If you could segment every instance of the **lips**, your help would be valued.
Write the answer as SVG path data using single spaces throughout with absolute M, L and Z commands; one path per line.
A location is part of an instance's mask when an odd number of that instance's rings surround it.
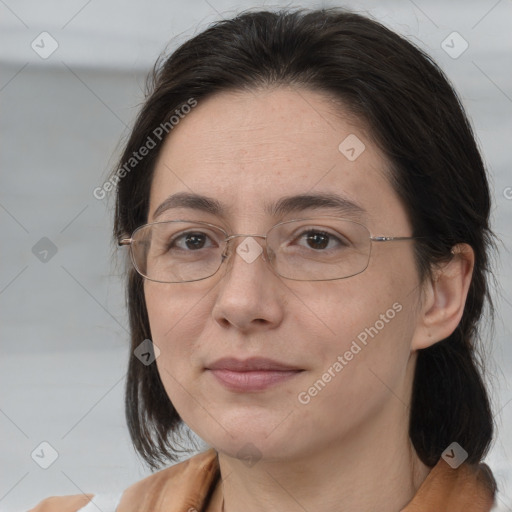
M 216 379 L 221 384 L 229 390 L 237 392 L 251 392 L 262 391 L 270 387 L 291 379 L 300 373 L 303 369 L 269 359 L 263 358 L 252 358 L 244 360 L 240 360 L 233 358 L 222 358 L 207 366 L 206 370 L 210 372 Z
M 302 369 L 290 365 L 265 358 L 255 358 L 257 357 L 244 360 L 240 360 L 235 358 L 222 358 L 207 366 L 207 369 L 214 370 L 228 370 L 241 372 L 256 371 L 299 371 Z

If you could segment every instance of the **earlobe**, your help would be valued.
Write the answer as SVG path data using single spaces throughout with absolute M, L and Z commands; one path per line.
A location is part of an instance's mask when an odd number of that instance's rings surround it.
M 453 247 L 451 260 L 440 265 L 433 270 L 433 277 L 424 285 L 424 299 L 418 317 L 418 321 L 411 345 L 412 351 L 428 347 L 448 337 L 454 332 L 462 317 L 474 267 L 474 250 L 467 244 L 458 244 Z

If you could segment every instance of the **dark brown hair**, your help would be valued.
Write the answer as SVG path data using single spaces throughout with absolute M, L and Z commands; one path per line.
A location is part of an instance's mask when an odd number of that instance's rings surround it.
M 418 455 L 426 465 L 433 467 L 446 447 L 456 440 L 468 453 L 468 463 L 480 462 L 489 449 L 494 427 L 489 398 L 483 380 L 481 359 L 477 350 L 478 330 L 485 304 L 492 314 L 488 285 L 490 249 L 494 240 L 489 226 L 490 196 L 486 173 L 472 130 L 459 100 L 444 74 L 428 55 L 402 37 L 370 18 L 338 9 L 309 11 L 250 12 L 217 23 L 183 44 L 167 58 L 159 59 L 150 77 L 147 95 L 115 172 L 118 177 L 114 233 L 116 240 L 132 233 L 135 228 L 147 222 L 150 187 L 156 159 L 165 137 L 158 141 L 154 131 L 192 98 L 197 102 L 219 91 L 249 89 L 287 84 L 325 93 L 340 100 L 366 127 L 391 164 L 392 182 L 408 213 L 416 237 L 425 237 L 415 242 L 415 254 L 421 280 L 429 277 L 435 265 L 451 258 L 451 248 L 458 243 L 467 243 L 474 249 L 476 262 L 463 316 L 452 336 L 419 352 L 413 386 L 409 433 Z M 141 276 L 131 267 L 128 271 L 127 290 L 131 335 L 131 351 L 126 389 L 126 414 L 129 430 L 136 450 L 152 469 L 175 459 L 182 422 L 165 391 L 155 363 L 145 367 L 132 353 L 143 340 L 151 338 Z M 133 154 L 148 143 L 149 137 L 156 145 L 128 171 L 126 166 Z

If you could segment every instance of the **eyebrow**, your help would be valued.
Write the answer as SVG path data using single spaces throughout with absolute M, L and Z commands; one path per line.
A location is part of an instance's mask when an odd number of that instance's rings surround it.
M 367 211 L 359 205 L 342 196 L 331 193 L 320 193 L 311 194 L 302 194 L 291 196 L 285 196 L 273 203 L 265 202 L 264 207 L 265 213 L 271 216 L 276 216 L 306 211 L 309 210 L 328 209 L 342 215 L 348 215 L 362 218 Z M 167 197 L 155 210 L 153 217 L 155 219 L 168 210 L 179 208 L 185 208 L 192 209 L 211 214 L 215 216 L 226 217 L 229 213 L 229 209 L 223 206 L 222 203 L 215 199 L 204 195 L 185 192 L 180 192 Z

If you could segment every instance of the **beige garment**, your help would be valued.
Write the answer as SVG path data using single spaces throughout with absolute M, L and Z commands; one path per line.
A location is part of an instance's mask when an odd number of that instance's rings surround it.
M 221 512 L 223 500 L 217 453 L 214 449 L 210 449 L 173 466 L 157 472 L 134 484 L 125 490 L 116 512 Z M 490 512 L 494 503 L 496 486 L 492 473 L 486 464 L 470 465 L 465 463 L 453 470 L 444 460 L 440 459 L 436 466 L 432 469 L 411 501 L 399 512 Z M 89 494 L 47 498 L 28 512 L 75 512 L 86 505 L 93 495 Z

